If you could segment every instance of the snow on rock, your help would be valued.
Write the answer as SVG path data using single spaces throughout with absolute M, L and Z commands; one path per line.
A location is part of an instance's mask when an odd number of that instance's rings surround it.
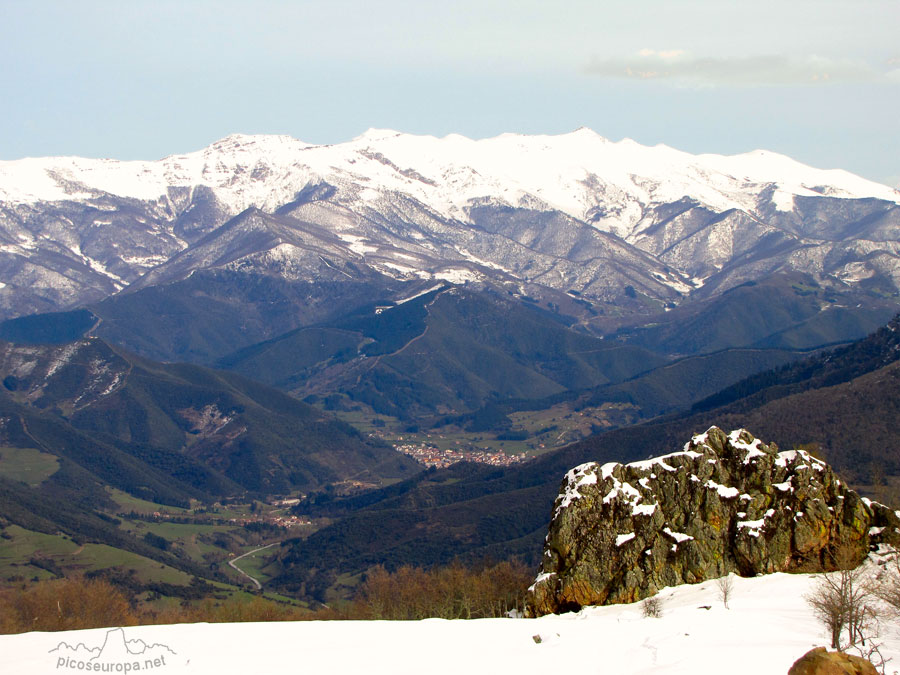
M 616 537 L 616 542 L 615 544 L 617 548 L 628 542 L 634 539 L 636 535 L 632 531 L 632 533 L 621 534 Z
M 536 585 L 543 582 L 555 574 L 556 573 L 543 573 L 539 574 L 535 581 L 529 588 L 529 590 L 533 590 Z
M 793 490 L 792 483 L 791 479 L 781 483 L 773 483 L 774 488 L 783 492 L 787 492 Z
M 730 487 L 719 484 L 712 480 L 708 480 L 705 487 L 716 490 L 720 497 L 724 499 L 733 499 L 739 496 L 739 490 L 734 487 Z
M 746 442 L 742 439 L 742 435 L 747 433 L 744 429 L 732 431 L 729 435 L 729 441 L 732 447 L 738 449 L 745 451 L 744 464 L 748 464 L 756 458 L 767 456 L 764 452 L 759 449 L 761 442 L 759 439 L 754 439 L 750 442 Z
M 597 483 L 597 477 L 595 469 L 598 465 L 594 462 L 589 462 L 581 465 L 571 470 L 566 474 L 565 487 L 562 494 L 557 498 L 556 511 L 558 512 L 566 508 L 575 501 L 583 497 L 578 488 Z
M 682 543 L 686 541 L 690 541 L 694 539 L 692 536 L 682 533 L 673 531 L 668 527 L 663 528 L 663 532 L 672 538 L 678 543 Z
M 667 460 L 678 457 L 687 457 L 691 459 L 696 459 L 701 454 L 691 450 L 685 449 L 685 450 L 653 458 L 649 460 L 640 461 L 629 464 L 632 467 L 644 470 L 648 470 L 655 466 L 658 466 L 669 472 L 677 470 L 668 464 Z
M 659 505 L 655 504 L 639 504 L 635 505 L 632 509 L 632 516 L 652 516 L 655 512 L 658 506 Z
M 771 518 L 775 513 L 774 509 L 770 509 L 765 513 L 764 517 L 757 520 L 738 521 L 736 525 L 739 531 L 743 530 L 749 535 L 755 537 L 759 537 L 761 531 L 765 526 L 767 518 Z
M 607 504 L 621 497 L 635 505 L 641 498 L 641 493 L 628 483 L 621 483 L 614 479 L 613 488 L 604 496 L 603 503 Z
M 630 464 L 585 464 L 568 472 L 561 487 L 544 547 L 540 574 L 530 594 L 530 612 L 539 615 L 570 610 L 589 605 L 632 602 L 656 593 L 661 587 L 702 582 L 731 572 L 748 575 L 791 571 L 833 556 L 836 547 L 849 544 L 859 559 L 864 558 L 871 545 L 898 538 L 894 531 L 900 521 L 894 512 L 847 489 L 826 464 L 801 451 L 779 452 L 775 444 L 767 445 L 742 428 L 727 434 L 715 427 L 694 437 L 682 451 Z

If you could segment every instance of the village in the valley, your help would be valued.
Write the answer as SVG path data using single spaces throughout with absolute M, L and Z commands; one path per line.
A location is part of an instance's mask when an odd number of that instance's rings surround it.
M 414 443 L 408 442 L 394 444 L 395 449 L 413 458 L 422 464 L 429 467 L 443 468 L 462 461 L 481 463 L 496 466 L 508 466 L 526 461 L 529 457 L 524 453 L 508 454 L 501 451 L 492 451 L 467 448 L 452 448 L 442 449 L 428 443 Z

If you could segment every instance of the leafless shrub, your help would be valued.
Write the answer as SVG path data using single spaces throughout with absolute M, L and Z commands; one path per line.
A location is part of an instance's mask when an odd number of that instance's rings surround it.
M 39 582 L 29 589 L 10 589 L 0 592 L 0 633 L 17 633 L 31 631 L 56 631 L 103 627 L 135 625 L 138 619 L 124 595 L 105 580 L 77 578 L 59 579 Z
M 900 552 L 894 549 L 883 556 L 879 564 L 880 568 L 876 574 L 871 578 L 871 592 L 884 603 L 889 617 L 895 620 L 900 619 Z
M 465 618 L 504 617 L 512 610 L 520 611 L 524 606 L 526 589 L 533 578 L 530 568 L 518 562 L 502 562 L 488 567 L 478 568 L 457 563 L 428 570 L 404 565 L 392 573 L 379 566 L 369 571 L 356 596 L 353 611 L 361 618 L 397 620 L 413 620 L 431 617 L 454 619 Z
M 887 663 L 893 659 L 886 657 L 881 653 L 881 644 L 871 639 L 866 645 L 855 645 L 851 649 L 863 658 L 869 661 L 881 675 L 885 675 Z
M 864 647 L 878 635 L 878 614 L 868 570 L 863 566 L 856 566 L 855 557 L 850 549 L 839 549 L 833 557 L 837 571 L 819 575 L 812 590 L 805 598 L 815 615 L 830 633 L 832 648 L 844 651 L 855 646 Z
M 734 586 L 734 581 L 731 574 L 726 574 L 726 575 L 715 580 L 715 585 L 718 590 L 720 599 L 721 599 L 725 608 L 729 609 L 729 601 L 733 594 Z
M 646 618 L 661 618 L 663 611 L 663 601 L 657 596 L 653 596 L 645 599 L 642 603 L 642 616 Z

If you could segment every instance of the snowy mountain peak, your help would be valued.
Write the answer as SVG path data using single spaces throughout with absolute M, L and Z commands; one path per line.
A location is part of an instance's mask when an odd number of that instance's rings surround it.
M 392 129 L 370 128 L 358 136 L 352 139 L 351 143 L 363 141 L 370 143 L 384 141 L 388 139 L 395 138 L 407 135 Z
M 284 146 L 297 147 L 295 146 L 309 147 L 313 145 L 286 135 L 252 134 L 233 133 L 213 143 L 205 148 L 200 152 L 211 153 L 216 151 L 221 152 L 238 149 L 258 149 L 263 151 Z
M 612 301 L 629 287 L 667 304 L 696 288 L 723 288 L 763 273 L 741 267 L 761 255 L 774 257 L 769 269 L 801 269 L 842 284 L 889 276 L 887 288 L 900 287 L 900 254 L 877 243 L 894 240 L 900 192 L 842 171 L 814 169 L 781 154 L 758 150 L 740 155 L 694 155 L 662 145 L 648 147 L 628 138 L 614 142 L 584 127 L 558 135 L 507 134 L 476 140 L 456 134 L 439 137 L 374 128 L 345 143 L 318 146 L 284 135 L 231 134 L 199 150 L 154 161 L 124 161 L 60 157 L 0 162 L 0 251 L 12 261 L 0 283 L 20 283 L 35 295 L 31 307 L 59 307 L 83 297 L 83 287 L 98 297 L 129 285 L 158 267 L 150 279 L 179 278 L 202 266 L 232 264 L 253 252 L 255 263 L 307 276 L 326 249 L 338 258 L 364 259 L 381 273 L 406 279 L 450 273 L 455 279 L 499 275 Z M 240 245 L 238 235 L 227 257 L 211 245 L 183 257 L 181 253 L 249 207 L 277 217 L 265 224 L 266 236 Z M 46 291 L 37 292 L 27 266 L 46 255 Z M 59 254 L 83 271 L 84 279 L 72 285 L 70 272 L 59 273 Z M 21 307 L 21 294 L 0 286 L 0 303 Z M 847 254 L 847 240 L 865 239 Z M 299 237 L 300 226 L 317 228 Z
M 613 143 L 585 126 L 565 135 L 539 135 L 504 134 L 476 141 L 457 134 L 442 137 L 406 134 L 388 129 L 370 129 L 349 142 L 333 145 L 314 145 L 283 135 L 232 134 L 198 151 L 151 162 L 58 158 L 34 159 L 0 162 L 0 200 L 21 203 L 75 199 L 94 191 L 147 200 L 164 195 L 169 187 L 211 187 L 234 214 L 252 205 L 267 209 L 290 200 L 314 175 L 333 184 L 364 183 L 373 188 L 404 193 L 448 216 L 457 217 L 470 201 L 499 197 L 513 204 L 529 195 L 579 220 L 602 203 L 606 212 L 620 214 L 596 225 L 626 238 L 634 232 L 636 209 L 688 197 L 717 211 L 739 208 L 752 213 L 760 191 L 770 184 L 793 196 L 873 197 L 900 203 L 899 191 L 842 171 L 813 169 L 786 156 L 762 150 L 731 156 L 709 154 L 693 155 L 662 145 L 648 147 L 627 138 Z
M 589 136 L 600 136 L 595 131 L 586 126 L 580 126 L 571 133 Z

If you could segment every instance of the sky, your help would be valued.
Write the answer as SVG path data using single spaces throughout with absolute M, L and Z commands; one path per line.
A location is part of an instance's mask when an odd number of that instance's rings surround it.
M 55 155 L 147 159 L 196 150 L 231 133 L 279 133 L 314 143 L 339 143 L 374 127 L 441 136 L 454 132 L 478 139 L 506 132 L 556 134 L 586 126 L 614 141 L 627 137 L 648 145 L 662 143 L 686 151 L 731 154 L 762 148 L 783 153 L 819 168 L 842 168 L 890 185 L 900 185 L 900 40 L 899 0 L 539 0 L 256 0 L 252 2 L 189 0 L 0 0 L 0 159 Z

